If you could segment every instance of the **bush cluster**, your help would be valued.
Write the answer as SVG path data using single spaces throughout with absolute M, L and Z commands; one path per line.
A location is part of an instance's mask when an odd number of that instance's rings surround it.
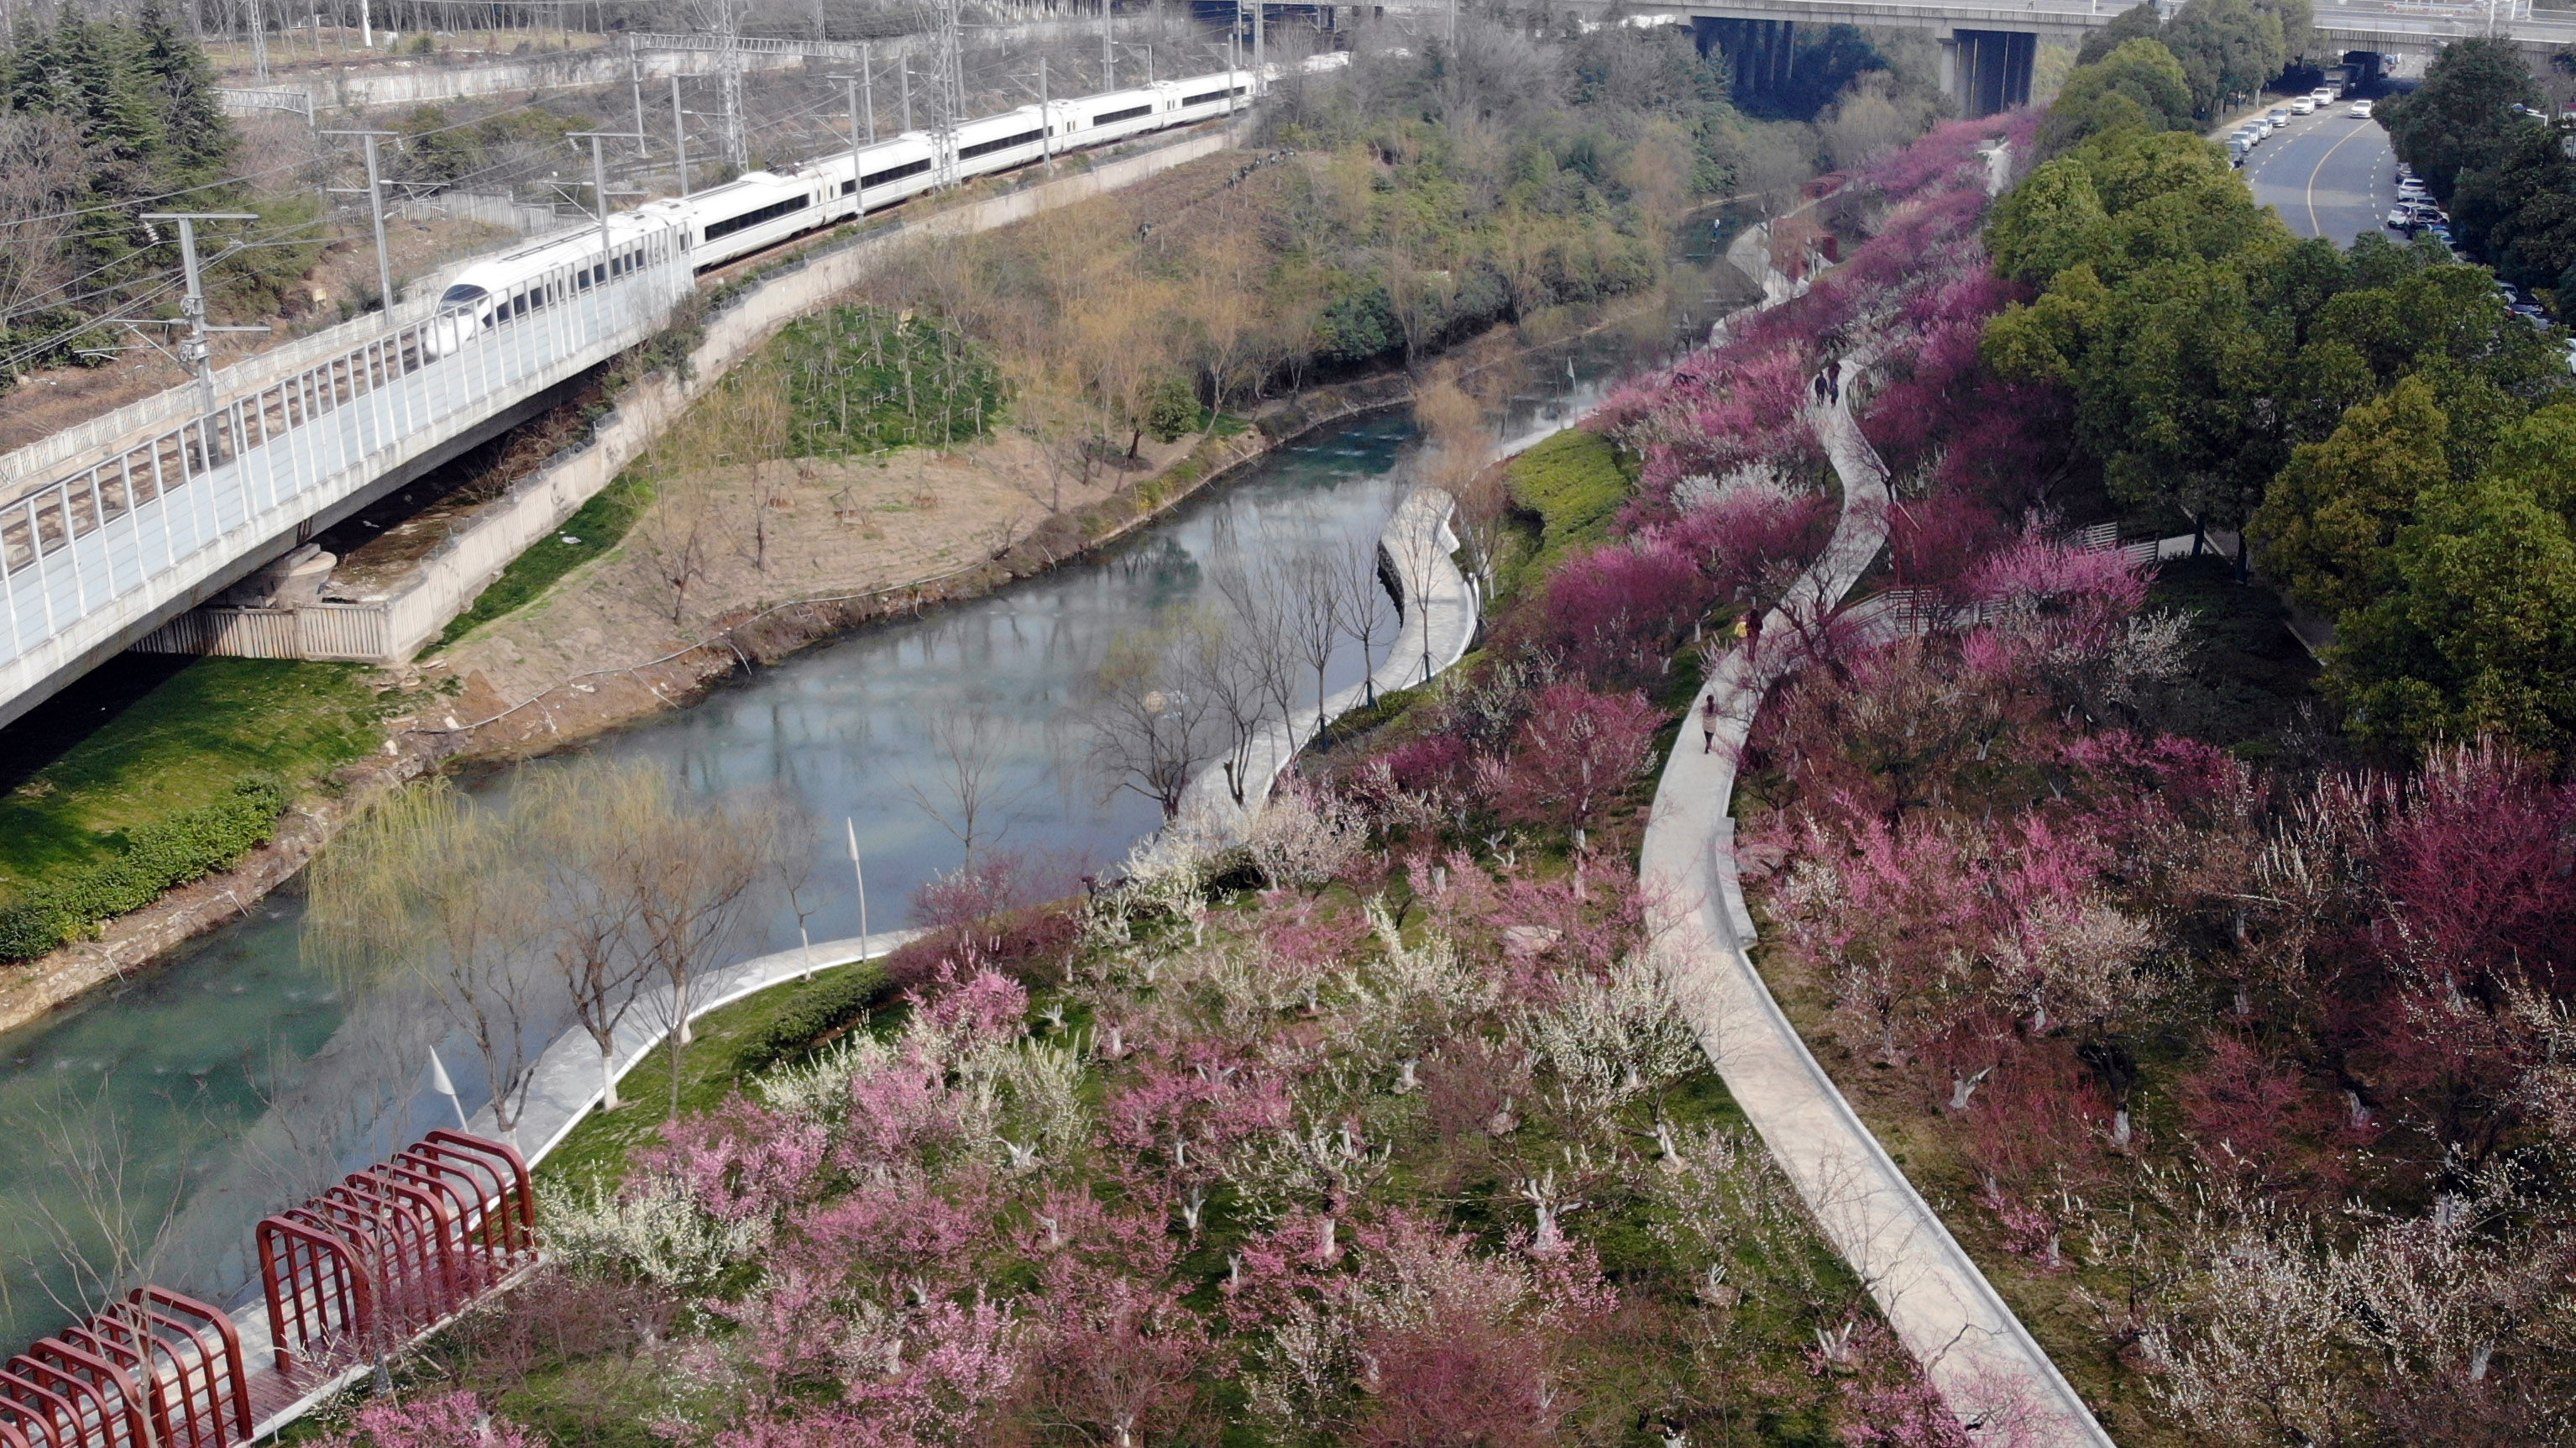
M 885 968 L 865 962 L 830 973 L 803 989 L 798 999 L 767 1025 L 744 1041 L 737 1054 L 739 1069 L 748 1072 L 759 1071 L 796 1056 L 820 1038 L 860 1019 L 889 993 L 893 983 Z
M 253 847 L 266 841 L 289 801 L 284 787 L 272 779 L 241 780 L 227 799 L 128 831 L 123 851 L 106 862 L 49 879 L 0 912 L 0 960 L 20 961 L 38 958 L 85 933 L 98 922 L 142 907 L 170 889 L 231 866 Z

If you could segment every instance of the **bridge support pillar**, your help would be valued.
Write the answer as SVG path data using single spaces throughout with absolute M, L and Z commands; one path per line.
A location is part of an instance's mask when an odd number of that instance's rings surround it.
M 1734 94 L 1739 99 L 1776 93 L 1788 88 L 1793 76 L 1797 42 L 1795 22 L 1694 16 L 1694 38 L 1702 55 L 1722 51 L 1730 64 Z
M 1942 43 L 1942 83 L 1959 105 L 1963 115 L 1973 119 L 2029 103 L 2039 36 L 2031 33 L 1956 29 Z

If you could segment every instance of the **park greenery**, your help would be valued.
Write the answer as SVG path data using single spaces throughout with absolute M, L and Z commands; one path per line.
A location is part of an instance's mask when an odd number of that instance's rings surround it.
M 1806 290 L 1616 394 L 1586 430 L 1497 468 L 1457 378 L 1426 379 L 1422 475 L 1456 494 L 1463 566 L 1496 588 L 1481 648 L 1434 684 L 1379 699 L 1281 785 L 1239 838 L 1187 810 L 1181 789 L 1241 734 L 1170 671 L 1245 638 L 1196 619 L 1129 644 L 1098 690 L 1133 694 L 1145 744 L 1123 755 L 1112 710 L 1095 728 L 1129 778 L 1159 781 L 1169 827 L 1081 897 L 988 840 L 912 902 L 923 936 L 887 961 L 735 1017 L 694 1055 L 686 1034 L 577 1140 L 583 1173 L 548 1172 L 546 1272 L 440 1337 L 336 1430 L 345 1445 L 685 1442 L 719 1445 L 1829 1443 L 1961 1448 L 1967 1443 L 1745 1128 L 1646 945 L 1636 859 L 1655 770 L 1713 662 L 1741 647 L 1775 680 L 1737 765 L 1737 847 L 1767 980 L 1837 1083 L 2122 1443 L 2250 1448 L 2566 1442 L 2576 1393 L 2576 1035 L 2564 635 L 2569 441 L 2553 360 L 2474 271 L 2428 249 L 2296 242 L 2178 117 L 2162 40 L 2133 35 L 2069 81 L 2073 113 L 1950 124 L 1855 171 L 1835 209 L 1845 259 Z M 473 1027 L 504 1095 L 526 1076 L 513 1013 L 569 998 L 591 1029 L 705 967 L 733 925 L 802 888 L 764 843 L 798 833 L 763 796 L 688 801 L 649 765 L 594 765 L 489 806 L 429 790 L 381 812 L 317 876 L 314 946 L 357 979 L 403 980 Z M 1034 329 L 1120 326 L 1106 299 L 1191 294 L 1170 271 L 1067 286 L 1091 256 L 1041 240 L 910 264 L 1025 399 Z M 1862 588 L 1904 591 L 1902 611 L 1775 615 L 1847 504 L 1816 429 L 1817 370 L 1840 359 L 1849 411 L 1892 472 L 1891 546 Z M 1422 178 L 1371 146 L 1345 193 L 1313 199 L 1349 156 L 1240 174 L 1373 237 Z M 2321 715 L 2291 706 L 2259 567 L 2338 621 Z M 1331 632 L 1340 574 L 1296 559 L 1218 590 L 1244 619 Z M 2237 557 L 2158 566 L 2088 542 L 2078 523 L 2244 532 Z M 1114 450 L 1142 423 L 1073 377 L 1070 434 Z M 1986 187 L 1995 142 L 2034 160 L 2001 198 Z M 1180 351 L 1209 393 L 1266 385 Z
M 218 311 L 270 314 L 320 251 L 316 203 L 309 195 L 252 196 L 250 186 L 231 177 L 240 141 L 216 102 L 214 71 L 175 13 L 148 3 L 132 15 L 91 16 L 72 6 L 14 26 L 15 46 L 0 52 L 0 213 L 13 219 L 9 246 L 0 249 L 0 389 L 33 365 L 101 362 L 122 338 L 83 324 L 165 293 L 179 263 L 176 231 L 134 218 L 163 197 L 179 210 L 260 212 L 259 221 L 209 223 L 198 233 L 203 256 L 228 255 L 227 265 L 213 270 Z M 132 314 L 176 316 L 176 295 Z
M 2077 56 L 2079 67 L 2096 66 L 2137 40 L 2154 40 L 2173 61 L 2173 69 L 2186 88 L 2192 115 L 2210 121 L 2232 98 L 2250 99 L 2275 80 L 2292 61 L 2311 51 L 2313 8 L 2309 0 L 2187 0 L 2168 15 L 2154 3 L 2139 3 L 2087 37 Z M 2144 95 L 2133 95 L 2152 115 L 2157 107 Z
M 2565 655 L 2510 654 L 2576 615 L 2562 598 L 2495 612 L 2552 584 L 2565 452 L 2551 351 L 2494 304 L 2484 272 L 2371 241 L 2345 255 L 2283 235 L 2204 141 L 2115 119 L 2041 162 L 1981 220 L 1973 192 L 1924 190 L 1813 290 L 1614 402 L 1611 423 L 1643 451 L 1642 487 L 1693 514 L 1806 470 L 1797 390 L 1837 348 L 1874 356 L 1857 412 L 1898 482 L 1886 578 L 1934 607 L 1913 629 L 1775 625 L 1758 646 L 1782 671 L 1739 766 L 1737 851 L 1763 931 L 1763 973 L 1843 1089 L 2122 1442 L 2250 1445 L 2564 1442 L 2576 1240 L 2570 1117 L 2559 1109 L 2576 908 L 2565 852 L 2576 818 L 2553 701 Z M 2263 564 L 2347 611 L 2325 682 L 2356 718 L 2352 742 L 2222 676 L 2248 661 L 2242 628 L 2278 615 L 2209 601 L 2254 588 L 2179 562 L 2180 588 L 2066 525 L 2167 508 L 2251 514 Z M 2441 714 L 2386 729 L 2390 675 L 2418 680 Z M 1655 513 L 1631 509 L 1627 553 L 1649 556 Z M 2412 657 L 2387 646 L 2400 626 L 2433 639 Z M 2070 131 L 2033 117 L 2014 140 Z M 2123 66 L 2165 70 L 2128 40 Z M 1942 157 L 1940 132 L 1909 156 Z
M 2522 54 L 2509 39 L 2473 38 L 2446 47 L 2430 66 L 2420 87 L 2388 100 L 2379 113 L 2398 157 L 2412 166 L 2433 195 L 2449 205 L 2461 242 L 2491 260 L 2499 276 L 2527 288 L 2563 293 L 2576 272 L 2576 166 L 2567 158 L 2568 123 L 2541 110 L 2543 95 Z
M 2503 306 L 2485 268 L 2459 263 L 2431 242 L 2399 248 L 2374 234 L 2346 250 L 2293 238 L 2206 141 L 2139 121 L 2130 92 L 2169 70 L 2140 38 L 2069 80 L 2077 124 L 2052 113 L 2042 133 L 2067 145 L 2002 202 L 1987 240 L 2000 275 L 2037 294 L 2004 309 L 1980 344 L 1998 376 L 2065 396 L 2076 450 L 2123 506 L 2199 529 L 2240 530 L 2294 597 L 2339 624 L 2324 683 L 2356 740 L 2399 753 L 2493 733 L 2545 751 L 2565 747 L 2576 720 L 2568 673 L 2576 661 L 2576 519 L 2545 442 L 2569 378 L 2559 349 Z

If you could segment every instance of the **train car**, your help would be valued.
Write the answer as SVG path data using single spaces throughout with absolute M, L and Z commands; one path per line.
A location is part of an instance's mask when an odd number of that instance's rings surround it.
M 745 256 L 825 223 L 825 204 L 837 196 L 828 193 L 825 178 L 810 171 L 787 175 L 754 170 L 733 181 L 690 197 L 685 204 L 691 215 L 688 240 L 693 264 L 701 269 Z
M 756 171 L 687 198 L 662 198 L 610 217 L 606 252 L 596 225 L 565 230 L 468 267 L 442 295 L 430 344 L 433 355 L 447 355 L 483 334 L 577 296 L 583 290 L 680 249 L 699 271 L 747 256 L 794 236 L 897 203 L 941 183 L 941 139 L 928 132 L 912 131 L 858 149 L 831 153 L 788 174 Z M 1254 76 L 1247 70 L 1228 70 L 1021 108 L 965 123 L 954 132 L 955 179 L 991 174 L 1035 162 L 1052 153 L 1083 149 L 1231 113 L 1251 96 Z
M 1058 103 L 1066 115 L 1066 138 L 1071 145 L 1086 147 L 1107 144 L 1169 124 L 1163 118 L 1170 98 L 1157 88 L 1149 86 L 1096 94 Z
M 1167 90 L 1174 103 L 1164 113 L 1163 126 L 1179 125 L 1233 113 L 1252 95 L 1253 74 L 1249 71 L 1236 69 L 1158 83 L 1157 89 Z
M 1037 105 L 1031 105 L 964 123 L 954 130 L 954 161 L 959 179 L 1011 169 L 1042 158 L 1047 152 L 1049 120 Z
M 811 174 L 823 180 L 826 197 L 825 221 L 835 223 L 856 217 L 862 191 L 865 209 L 874 211 L 896 203 L 935 185 L 933 138 L 917 130 L 861 147 L 857 154 L 857 177 L 853 175 L 852 153 L 837 151 L 803 168 L 797 174 Z
M 600 228 L 592 225 L 554 234 L 466 267 L 440 296 L 434 323 L 424 335 L 431 356 L 450 355 L 477 337 L 559 305 L 598 284 L 664 259 L 687 246 L 685 220 L 668 209 L 675 203 L 656 203 L 643 209 L 610 215 L 604 250 Z

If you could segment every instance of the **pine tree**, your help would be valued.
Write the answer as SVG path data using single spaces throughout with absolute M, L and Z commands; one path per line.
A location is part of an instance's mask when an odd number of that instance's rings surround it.
M 203 184 L 221 176 L 239 148 L 239 134 L 219 106 L 215 75 L 201 48 L 180 30 L 156 0 L 148 0 L 138 18 L 137 52 L 140 67 L 157 96 L 167 144 L 155 169 L 164 189 Z

